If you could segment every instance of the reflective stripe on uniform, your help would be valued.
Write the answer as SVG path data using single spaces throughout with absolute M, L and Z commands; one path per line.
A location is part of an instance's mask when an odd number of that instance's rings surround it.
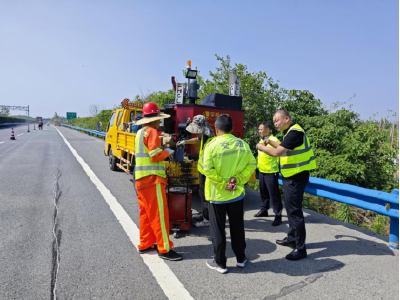
M 154 156 L 162 151 L 162 149 L 160 148 L 158 148 L 154 150 L 149 153 L 150 157 Z
M 315 157 L 313 156 L 309 158 L 309 160 L 299 163 L 292 164 L 288 164 L 282 165 L 280 166 L 281 170 L 283 169 L 287 169 L 300 167 L 308 164 L 312 161 L 315 160 Z
M 157 170 L 165 170 L 165 168 L 161 166 L 136 166 L 135 169 L 136 171 L 140 171 Z
M 156 184 L 157 197 L 157 201 L 159 210 L 160 220 L 160 225 L 162 233 L 163 239 L 164 249 L 168 251 L 170 250 L 169 243 L 169 241 L 167 231 L 165 226 L 164 211 L 163 199 L 160 182 Z

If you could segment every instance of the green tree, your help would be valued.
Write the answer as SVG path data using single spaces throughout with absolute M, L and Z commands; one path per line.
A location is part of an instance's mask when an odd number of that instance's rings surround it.
M 10 112 L 10 109 L 4 106 L 3 105 L 0 111 L 0 116 L 5 117 L 9 116 Z

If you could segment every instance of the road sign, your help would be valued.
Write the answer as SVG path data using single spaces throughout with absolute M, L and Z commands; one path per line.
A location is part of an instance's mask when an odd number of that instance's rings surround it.
M 67 119 L 68 120 L 69 120 L 77 118 L 77 113 L 75 112 L 68 112 L 66 113 Z

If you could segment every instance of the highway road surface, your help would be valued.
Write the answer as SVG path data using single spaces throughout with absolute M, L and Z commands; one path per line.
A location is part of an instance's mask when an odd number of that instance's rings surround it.
M 273 217 L 256 219 L 252 215 L 258 211 L 260 199 L 257 192 L 248 189 L 245 200 L 245 221 L 248 264 L 244 269 L 236 268 L 234 255 L 230 247 L 229 229 L 227 251 L 229 273 L 223 275 L 207 268 L 205 262 L 213 255 L 208 228 L 193 228 L 179 239 L 173 239 L 176 251 L 183 255 L 184 261 L 168 262 L 159 259 L 156 253 L 141 255 L 137 252 L 138 236 L 138 206 L 131 175 L 109 171 L 108 158 L 103 155 L 103 141 L 71 129 L 51 126 L 39 131 L 20 126 L 15 129 L 16 141 L 10 140 L 11 128 L 0 129 L 0 299 L 370 299 L 399 299 L 399 253 L 389 248 L 387 238 L 310 211 L 306 212 L 308 258 L 297 262 L 287 261 L 284 257 L 291 249 L 275 245 L 275 240 L 284 237 L 288 227 L 284 210 L 284 224 L 272 228 Z M 197 195 L 193 202 L 193 211 L 201 208 Z

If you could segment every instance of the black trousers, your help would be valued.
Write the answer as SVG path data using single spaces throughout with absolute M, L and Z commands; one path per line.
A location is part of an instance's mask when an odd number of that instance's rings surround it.
M 220 267 L 226 268 L 226 262 L 227 260 L 225 255 L 226 247 L 226 237 L 225 233 L 226 215 L 229 217 L 229 222 L 232 248 L 236 256 L 238 262 L 242 262 L 245 258 L 245 250 L 246 246 L 245 239 L 244 223 L 243 200 L 242 200 L 231 203 L 221 204 L 209 204 L 210 230 L 210 236 L 211 236 L 214 249 L 214 260 Z
M 205 186 L 206 176 L 200 173 L 199 174 L 199 194 L 203 207 L 202 214 L 204 219 L 209 220 L 209 203 L 205 198 Z
M 307 184 L 309 180 L 309 171 L 304 171 L 293 176 L 282 179 L 283 183 L 285 206 L 287 213 L 289 224 L 288 241 L 295 241 L 297 249 L 301 251 L 306 249 L 305 242 L 306 238 L 306 234 L 304 217 L 302 209 L 303 195 Z
M 282 212 L 283 206 L 279 189 L 279 183 L 278 181 L 279 173 L 265 173 L 259 172 L 259 187 L 261 199 L 261 211 L 267 211 L 270 207 L 270 200 L 272 200 L 273 210 L 276 216 L 280 216 Z

